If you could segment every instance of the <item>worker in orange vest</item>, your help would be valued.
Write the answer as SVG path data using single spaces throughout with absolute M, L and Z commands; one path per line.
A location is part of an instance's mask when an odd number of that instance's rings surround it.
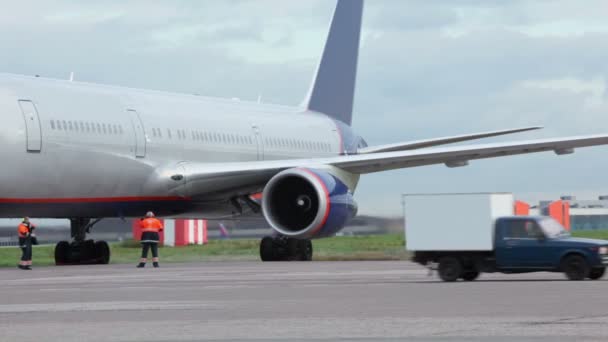
M 164 228 L 161 222 L 155 216 L 153 212 L 150 211 L 146 213 L 146 217 L 140 220 L 140 225 L 142 232 L 141 238 L 142 250 L 140 262 L 137 266 L 139 268 L 144 268 L 147 261 L 148 250 L 151 249 L 153 258 L 153 267 L 159 267 L 158 248 L 159 239 L 159 234 Z
M 22 255 L 19 263 L 17 268 L 24 270 L 31 270 L 32 260 L 32 246 L 35 241 L 35 234 L 33 233 L 35 226 L 31 224 L 28 217 L 25 217 L 21 223 L 18 227 L 19 246 L 22 251 Z

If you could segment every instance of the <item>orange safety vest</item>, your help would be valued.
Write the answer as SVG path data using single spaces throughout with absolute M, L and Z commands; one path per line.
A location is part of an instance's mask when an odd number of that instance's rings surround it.
M 28 226 L 22 223 L 18 226 L 18 233 L 19 237 L 23 238 L 28 237 L 31 232 L 30 227 L 34 227 L 31 223 L 29 228 Z
M 142 227 L 142 232 L 155 232 L 157 233 L 163 230 L 163 226 L 159 219 L 153 218 L 147 218 L 143 219 L 140 223 L 141 229 Z

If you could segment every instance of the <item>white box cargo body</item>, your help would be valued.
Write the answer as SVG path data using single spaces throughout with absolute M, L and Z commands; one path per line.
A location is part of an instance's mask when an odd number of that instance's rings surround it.
M 514 199 L 511 193 L 470 193 L 468 194 L 414 194 L 404 195 L 406 249 L 412 251 L 489 251 L 493 249 L 494 229 L 495 218 L 514 215 Z

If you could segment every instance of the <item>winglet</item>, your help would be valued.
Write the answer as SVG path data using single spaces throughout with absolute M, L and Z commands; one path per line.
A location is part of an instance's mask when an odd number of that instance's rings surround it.
M 331 24 L 325 47 L 306 101 L 307 109 L 323 113 L 348 125 L 352 123 L 352 112 L 354 97 L 363 7 L 363 0 L 338 0 Z

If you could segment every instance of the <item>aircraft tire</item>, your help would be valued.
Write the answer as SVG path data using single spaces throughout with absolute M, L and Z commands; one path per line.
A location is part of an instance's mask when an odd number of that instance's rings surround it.
M 261 260 L 265 262 L 270 261 L 276 261 L 275 245 L 274 240 L 272 237 L 266 236 L 261 240 L 260 245 L 260 254 Z
M 105 241 L 96 241 L 95 244 L 95 248 L 97 259 L 97 263 L 100 264 L 108 264 L 110 260 L 110 249 L 108 243 Z
M 69 262 L 70 246 L 69 242 L 67 241 L 61 241 L 56 244 L 54 252 L 55 264 L 58 265 L 63 265 Z
M 90 263 L 96 259 L 97 255 L 96 250 L 95 241 L 90 239 L 91 240 L 85 240 L 80 247 L 80 263 Z
M 312 259 L 313 253 L 313 249 L 312 242 L 309 240 L 301 240 L 300 242 L 299 255 L 299 260 L 302 261 L 311 261 Z

